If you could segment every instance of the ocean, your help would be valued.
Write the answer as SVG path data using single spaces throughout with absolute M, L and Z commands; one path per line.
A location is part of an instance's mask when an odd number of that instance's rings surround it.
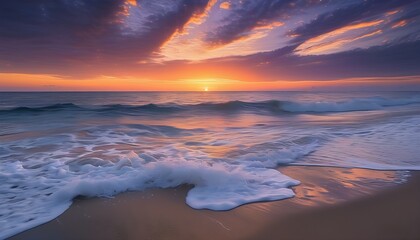
M 299 184 L 299 179 L 293 179 L 277 170 L 282 165 L 341 167 L 380 170 L 420 170 L 420 92 L 346 92 L 340 93 L 318 92 L 63 92 L 59 93 L 0 93 L 0 240 L 53 219 L 68 209 L 75 197 L 110 197 L 126 191 L 139 191 L 150 188 L 168 188 L 186 184 L 193 185 L 186 198 L 186 204 L 197 209 L 228 210 L 252 202 L 277 200 L 294 197 L 291 187 Z

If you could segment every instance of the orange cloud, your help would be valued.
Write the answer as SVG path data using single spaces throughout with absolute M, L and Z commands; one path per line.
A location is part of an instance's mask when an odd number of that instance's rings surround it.
M 382 23 L 384 21 L 382 20 L 376 20 L 378 21 L 364 22 L 347 26 L 338 29 L 316 37 L 312 38 L 305 42 L 307 44 L 313 44 L 318 43 L 328 38 L 330 38 L 338 36 L 350 31 L 369 27 L 376 26 Z
M 329 51 L 338 49 L 345 44 L 358 40 L 376 35 L 382 33 L 381 29 L 370 33 L 355 37 L 349 38 L 340 39 L 343 35 L 349 32 L 356 30 L 377 26 L 385 20 L 376 20 L 378 21 L 364 22 L 346 26 L 327 33 L 321 35 L 310 39 L 301 44 L 296 50 L 299 55 L 306 55 L 323 54 L 330 53 Z
M 189 24 L 193 23 L 198 25 L 202 23 L 208 16 L 210 11 L 215 4 L 216 4 L 217 0 L 210 0 L 207 5 L 203 12 L 193 15 L 192 17 L 185 26 L 187 27 Z
M 236 56 L 242 56 L 256 53 L 261 51 L 261 49 L 255 47 L 255 42 L 267 36 L 272 29 L 283 25 L 285 23 L 279 22 L 275 22 L 267 25 L 255 28 L 253 30 L 250 34 L 239 38 L 235 41 L 229 44 L 223 45 L 209 45 L 203 41 L 203 40 L 192 35 L 184 34 L 179 34 L 175 35 L 161 47 L 160 54 L 165 57 L 159 59 L 158 61 L 166 61 L 183 59 L 186 60 L 194 60 L 194 61 L 221 57 L 232 56 L 232 52 Z
M 217 0 L 210 0 L 207 5 L 205 9 L 201 12 L 194 14 L 185 24 L 182 29 L 178 29 L 178 31 L 176 31 L 161 45 L 160 50 L 163 50 L 169 46 L 170 49 L 172 44 L 173 45 L 179 45 L 179 43 L 183 41 L 179 39 L 183 37 L 183 36 L 188 35 L 190 34 L 190 30 L 197 27 L 193 25 L 199 25 L 203 23 L 208 16 L 210 11 L 215 4 L 216 4 Z M 192 41 L 194 40 L 189 39 Z
M 269 30 L 273 29 L 277 27 L 283 26 L 285 24 L 282 22 L 275 21 L 277 22 L 273 22 L 265 25 L 257 26 L 257 27 L 253 29 L 256 30 Z
M 398 22 L 391 26 L 393 27 L 390 28 L 392 28 L 395 29 L 393 28 L 403 27 L 408 24 L 407 20 L 402 20 Z
M 223 9 L 227 10 L 230 9 L 230 5 L 231 6 L 229 2 L 223 2 L 218 6 L 222 9 Z
M 133 6 L 137 6 L 137 0 L 127 0 L 127 3 Z
M 386 13 L 386 16 L 390 16 L 395 14 L 401 11 L 399 10 L 392 10 L 394 11 L 390 11 Z
M 304 50 L 304 54 L 306 55 L 310 55 L 323 54 L 329 53 L 333 50 L 336 50 L 343 46 L 347 44 L 361 39 L 370 37 L 376 35 L 381 34 L 383 30 L 376 30 L 376 31 L 369 33 L 353 38 L 343 39 L 325 43 L 323 44 L 316 45 Z

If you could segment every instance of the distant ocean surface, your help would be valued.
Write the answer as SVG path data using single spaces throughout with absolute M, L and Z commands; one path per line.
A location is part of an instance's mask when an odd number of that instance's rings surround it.
M 7 237 L 55 218 L 66 210 L 75 196 L 112 196 L 125 191 L 141 190 L 156 187 L 166 188 L 186 184 L 193 184 L 194 188 L 189 191 L 185 202 L 192 207 L 199 209 L 227 210 L 249 202 L 276 200 L 293 197 L 294 193 L 289 187 L 299 184 L 298 179 L 293 179 L 276 170 L 279 165 L 327 166 L 387 170 L 420 170 L 420 92 L 360 92 L 338 93 L 277 92 L 125 92 L 121 93 L 0 93 L 0 239 Z

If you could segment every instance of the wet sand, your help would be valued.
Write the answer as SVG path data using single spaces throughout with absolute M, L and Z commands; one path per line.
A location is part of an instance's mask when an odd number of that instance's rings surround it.
M 405 172 L 380 171 L 316 167 L 292 167 L 278 168 L 285 174 L 301 181 L 301 185 L 294 187 L 296 197 L 286 200 L 248 204 L 229 211 L 194 210 L 185 204 L 185 197 L 190 186 L 182 186 L 175 189 L 154 189 L 143 192 L 132 192 L 121 194 L 111 199 L 76 199 L 70 209 L 54 220 L 10 238 L 15 240 L 20 239 L 42 240 L 49 239 L 420 239 L 420 180 L 420 172 L 411 172 L 409 178 Z M 406 179 L 406 183 L 394 183 Z
M 420 239 L 420 172 L 414 172 L 408 182 L 388 190 L 369 196 L 335 205 L 313 209 L 297 214 L 286 219 L 278 219 L 267 226 L 260 231 L 245 239 L 320 239 L 365 240 L 387 240 Z

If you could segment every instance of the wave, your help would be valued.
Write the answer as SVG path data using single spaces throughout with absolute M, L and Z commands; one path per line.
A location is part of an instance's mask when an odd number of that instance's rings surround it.
M 372 97 L 370 98 L 366 98 L 354 99 L 346 101 L 332 102 L 322 102 L 308 103 L 286 102 L 282 105 L 283 110 L 290 112 L 298 113 L 305 112 L 314 112 L 318 113 L 331 112 L 344 112 L 359 111 L 378 110 L 387 107 L 398 106 L 402 106 L 412 104 L 420 103 L 420 97 L 414 97 L 398 99 L 388 99 L 380 97 Z
M 72 103 L 56 104 L 48 106 L 38 107 L 20 107 L 9 109 L 0 110 L 0 114 L 44 113 L 58 112 L 63 111 L 85 111 L 101 113 L 136 114 L 147 113 L 160 113 L 160 114 L 181 112 L 185 111 L 204 112 L 236 113 L 241 112 L 264 113 L 276 114 L 283 113 L 321 113 L 344 112 L 359 111 L 378 110 L 386 107 L 401 106 L 420 103 L 420 97 L 415 97 L 396 99 L 388 99 L 380 97 L 365 98 L 353 99 L 345 101 L 330 102 L 326 101 L 320 102 L 298 102 L 274 100 L 255 102 L 235 101 L 231 101 L 219 103 L 208 102 L 204 103 L 180 105 L 181 104 L 161 104 L 129 105 L 117 104 L 111 105 L 89 106 L 80 106 Z
M 81 106 L 71 103 L 61 103 L 47 106 L 39 107 L 18 107 L 10 109 L 0 110 L 0 114 L 8 114 L 31 113 L 40 113 L 44 112 L 47 113 L 51 112 L 68 111 L 78 111 L 103 112 L 117 112 L 124 113 L 144 111 L 165 112 L 172 112 L 177 111 L 182 109 L 176 106 L 169 106 L 153 104 L 139 105 L 140 106 L 132 105 L 128 105 L 116 104 L 112 105 L 90 106 Z
M 0 113 L 16 113 L 35 112 L 50 112 L 54 111 L 71 110 L 79 110 L 84 109 L 72 103 L 58 103 L 60 104 L 55 104 L 47 106 L 39 107 L 18 107 L 10 109 L 4 110 L 0 110 Z

